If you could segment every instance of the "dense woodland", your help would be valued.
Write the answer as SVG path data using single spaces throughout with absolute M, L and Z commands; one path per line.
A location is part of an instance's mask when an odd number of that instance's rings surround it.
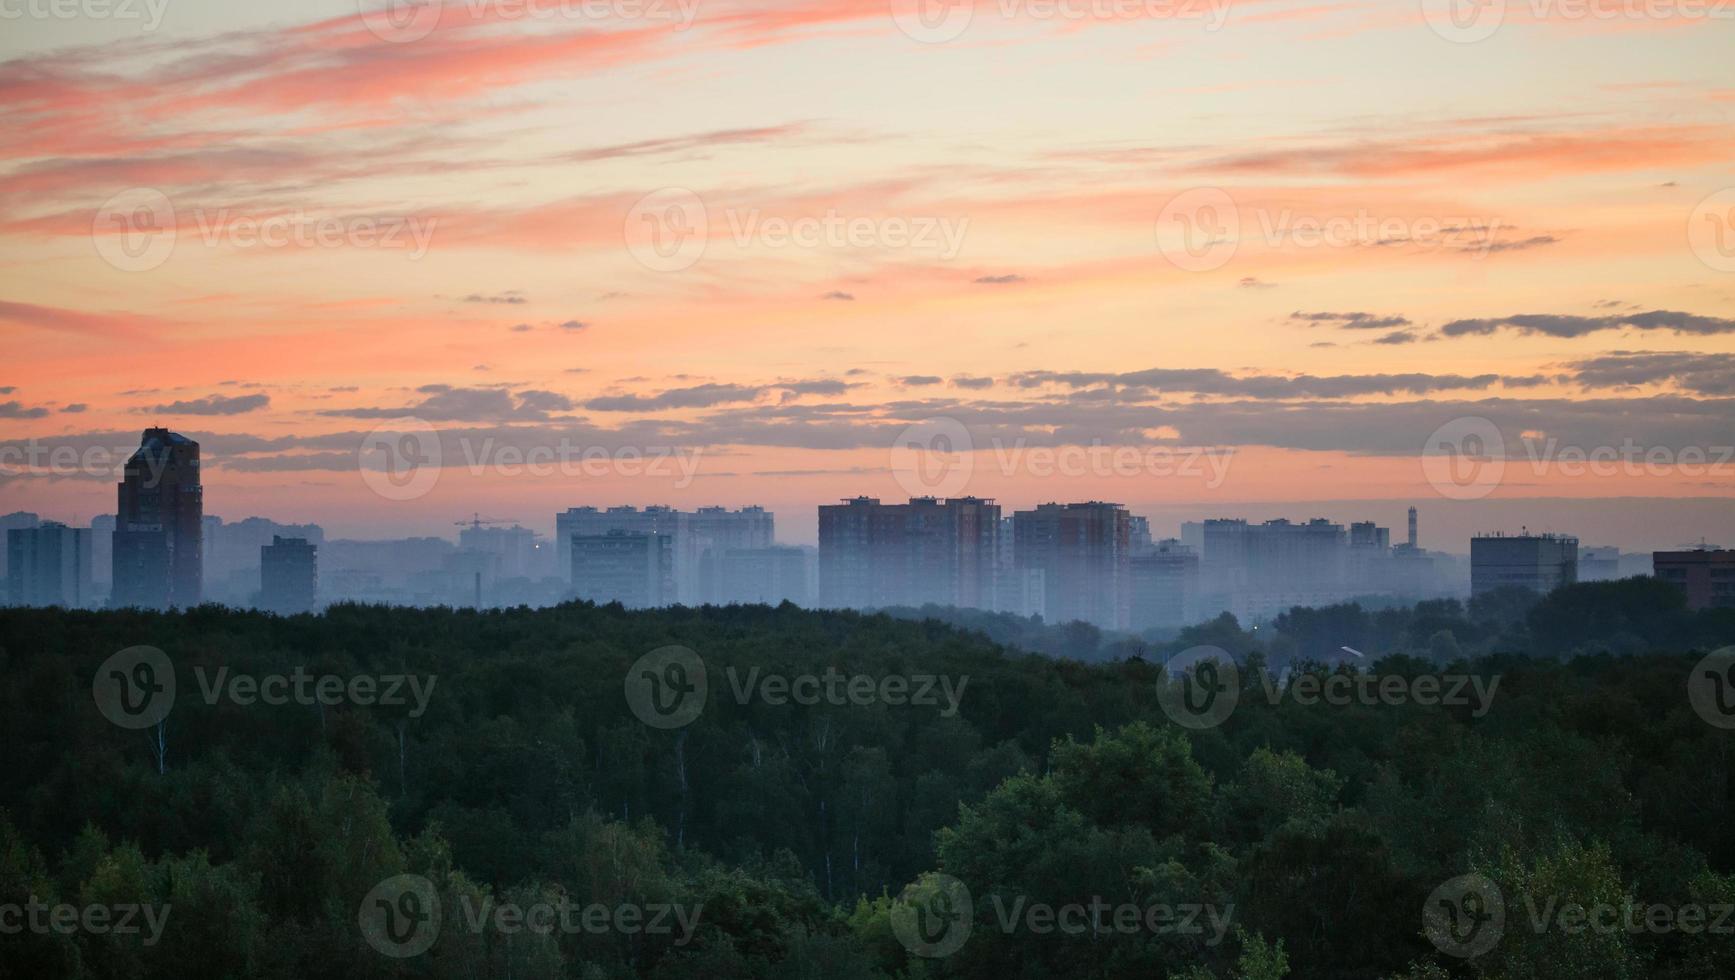
M 1292 612 L 1256 632 L 1225 617 L 1170 637 L 1106 637 L 1090 629 L 947 611 L 945 619 L 758 607 L 640 612 L 586 605 L 494 611 L 341 606 L 293 619 L 208 607 L 181 614 L 1 609 L 0 902 L 155 903 L 172 909 L 161 938 L 29 932 L 0 935 L 0 976 L 30 978 L 320 977 L 969 978 L 1710 978 L 1735 976 L 1735 937 L 1726 934 L 1580 933 L 1529 928 L 1524 902 L 1701 904 L 1735 903 L 1735 732 L 1710 726 L 1688 704 L 1688 674 L 1706 652 L 1735 641 L 1732 614 L 1691 614 L 1654 582 L 1572 586 L 1540 601 L 1510 595 L 1374 611 L 1356 605 Z M 475 898 L 695 904 L 703 913 L 693 936 L 442 931 L 431 952 L 404 960 L 383 957 L 360 936 L 356 909 L 373 886 L 401 872 L 427 876 L 448 908 Z M 1309 704 L 1265 695 L 1265 667 L 1307 671 L 1454 672 L 1501 678 L 1492 708 Z M 193 674 L 227 666 L 232 673 L 413 674 L 438 678 L 426 708 L 205 703 Z M 954 717 L 941 706 L 738 703 L 722 676 L 727 667 L 773 674 L 943 675 L 969 679 Z M 1145 930 L 1067 935 L 1000 928 L 995 900 L 1062 903 L 1206 904 L 1233 912 L 1226 941 Z M 161 730 L 128 731 L 106 721 L 92 698 L 92 678 L 109 655 L 136 644 L 158 647 L 173 659 L 180 693 Z M 1222 726 L 1194 731 L 1172 723 L 1158 705 L 1164 656 L 1202 643 L 1224 647 L 1241 661 L 1242 702 Z M 1439 952 L 1423 933 L 1422 908 L 1437 885 L 1473 870 L 1498 883 L 1512 909 L 1500 945 L 1468 962 Z M 698 652 L 712 680 L 700 719 L 676 731 L 648 727 L 629 710 L 622 683 L 641 654 L 674 643 Z M 894 933 L 900 894 L 935 871 L 965 882 L 976 900 L 970 939 L 946 958 L 915 957 Z M 1329 662 L 1345 644 L 1370 654 L 1354 667 Z

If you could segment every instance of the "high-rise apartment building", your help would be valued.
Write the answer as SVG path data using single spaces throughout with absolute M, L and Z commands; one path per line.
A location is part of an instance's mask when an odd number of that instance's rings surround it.
M 0 516 L 0 538 L 4 538 L 4 532 L 14 529 L 26 529 L 38 527 L 41 522 L 39 515 L 32 512 L 14 512 Z M 0 582 L 6 579 L 9 562 L 4 553 L 6 549 L 0 548 Z
M 1545 594 L 1557 588 L 1577 581 L 1578 555 L 1578 538 L 1570 536 L 1551 534 L 1531 534 L 1526 531 L 1517 535 L 1490 534 L 1473 537 L 1471 543 L 1471 593 L 1476 596 L 1503 587 L 1518 587 Z
M 126 462 L 118 489 L 118 506 L 112 553 L 112 606 L 163 609 L 198 605 L 203 595 L 202 528 L 202 492 L 199 444 L 165 428 L 148 428 L 143 435 L 140 446 Z
M 87 529 L 71 528 L 61 523 L 49 521 L 32 528 L 13 528 L 6 531 L 8 601 L 13 605 L 82 608 L 92 604 L 91 532 Z
M 726 550 L 768 548 L 774 543 L 774 515 L 760 507 L 748 506 L 734 512 L 721 507 L 707 507 L 688 513 L 665 506 L 636 507 L 622 506 L 603 509 L 592 507 L 574 507 L 556 516 L 556 561 L 564 576 L 572 569 L 570 538 L 575 535 L 600 536 L 616 531 L 663 535 L 670 539 L 675 594 L 669 601 L 692 605 L 718 601 L 717 557 Z
M 877 608 L 934 604 L 983 609 L 994 609 L 1000 546 L 1000 507 L 991 500 L 973 497 L 941 499 L 930 497 L 913 497 L 905 504 L 882 504 L 877 498 L 861 497 L 819 507 L 819 570 L 821 606 L 837 608 Z
M 631 531 L 612 530 L 600 535 L 573 534 L 570 540 L 573 590 L 577 598 L 603 604 L 616 601 L 629 608 L 648 608 L 676 603 L 674 575 L 674 538 L 669 535 Z
M 729 549 L 714 558 L 717 575 L 717 596 L 715 600 L 718 604 L 754 604 L 777 605 L 785 601 L 804 606 L 811 605 L 808 578 L 808 549 L 789 546 Z
M 1129 562 L 1131 596 L 1130 627 L 1138 631 L 1154 628 L 1171 629 L 1193 624 L 1197 616 L 1196 603 L 1199 586 L 1199 557 L 1193 549 L 1176 539 L 1165 539 L 1154 543 L 1149 553 L 1133 556 Z
M 315 608 L 317 600 L 317 545 L 303 538 L 289 538 L 275 536 L 271 544 L 260 546 L 261 582 L 260 607 L 284 615 L 310 612 Z
M 1050 503 L 1014 513 L 1014 553 L 1018 568 L 1042 570 L 1045 593 L 1046 621 L 1059 624 L 1079 619 L 1109 629 L 1127 629 L 1130 622 L 1131 586 L 1129 571 L 1130 547 L 1130 514 L 1118 504 L 1093 501 L 1067 504 Z
M 215 515 L 204 515 L 202 523 L 203 594 L 206 600 L 241 605 L 251 602 L 261 586 L 261 549 L 271 544 L 278 537 L 304 539 L 316 547 L 324 543 L 324 530 L 315 524 L 286 524 L 259 517 L 250 517 L 230 523 Z
M 486 527 L 479 521 L 459 532 L 459 546 L 461 550 L 487 553 L 498 557 L 498 575 L 502 578 L 530 577 L 537 548 L 536 534 L 531 530 L 515 524 L 509 527 Z
M 1685 593 L 1689 609 L 1735 608 L 1735 550 L 1703 548 L 1696 550 L 1654 552 L 1653 567 L 1655 576 L 1680 588 Z
M 1579 549 L 1577 578 L 1579 582 L 1610 581 L 1623 577 L 1620 572 L 1621 554 L 1617 547 L 1607 546 L 1593 546 Z
M 774 517 L 761 507 L 751 506 L 735 511 L 715 506 L 700 508 L 687 516 L 686 529 L 696 566 L 697 588 L 695 602 L 722 604 L 741 600 L 741 590 L 733 587 L 729 580 L 726 557 L 731 552 L 761 552 L 774 548 Z M 786 554 L 782 559 L 766 558 L 772 565 L 782 566 L 788 559 Z M 791 597 L 792 601 L 803 602 L 810 601 Z

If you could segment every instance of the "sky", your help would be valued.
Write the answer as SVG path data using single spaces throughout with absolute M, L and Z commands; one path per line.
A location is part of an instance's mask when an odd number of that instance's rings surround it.
M 474 512 L 549 530 L 568 505 L 764 505 L 778 512 L 780 538 L 812 542 L 815 504 L 853 496 L 990 495 L 1010 510 L 1049 500 L 1110 499 L 1151 515 L 1159 533 L 1193 517 L 1365 512 L 1397 527 L 1408 504 L 1455 517 L 1424 526 L 1423 545 L 1463 552 L 1468 529 L 1544 528 L 1635 549 L 1735 538 L 1735 2 L 1717 0 L 454 0 L 441 4 L 239 4 L 214 0 L 0 0 L 0 478 L 0 508 L 80 522 L 113 509 L 116 469 L 145 426 L 165 425 L 202 443 L 207 514 L 323 523 L 332 536 L 443 534 Z

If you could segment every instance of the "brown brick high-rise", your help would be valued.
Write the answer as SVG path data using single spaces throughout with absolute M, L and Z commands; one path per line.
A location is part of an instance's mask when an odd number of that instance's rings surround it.
M 202 493 L 199 444 L 165 428 L 145 429 L 140 446 L 126 463 L 122 482 L 118 486 L 118 508 L 113 541 L 111 606 L 159 609 L 192 607 L 202 599 Z

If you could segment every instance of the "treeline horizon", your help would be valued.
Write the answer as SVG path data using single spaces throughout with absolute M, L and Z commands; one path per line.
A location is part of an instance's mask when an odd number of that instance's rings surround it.
M 1735 947 L 1726 935 L 1577 934 L 1512 927 L 1495 950 L 1468 962 L 1443 953 L 1424 935 L 1421 910 L 1436 886 L 1470 872 L 1498 881 L 1521 924 L 1525 899 L 1591 903 L 1735 903 L 1735 788 L 1730 735 L 1696 716 L 1685 691 L 1694 664 L 1735 635 L 1730 611 L 1690 613 L 1665 584 L 1637 579 L 1568 587 L 1543 598 L 1503 594 L 1380 610 L 1352 604 L 1288 612 L 1257 631 L 1224 616 L 1165 638 L 1106 637 L 1083 624 L 1050 625 L 963 610 L 868 614 L 757 606 L 628 610 L 587 604 L 492 610 L 341 605 L 293 618 L 210 606 L 179 612 L 0 609 L 0 723 L 13 761 L 0 776 L 0 902 L 156 903 L 173 909 L 157 945 L 117 935 L 0 934 L 0 977 L 805 977 L 1160 978 L 1717 977 L 1735 974 Z M 474 934 L 449 924 L 429 953 L 398 961 L 367 945 L 355 917 L 369 889 L 400 873 L 427 877 L 450 910 L 489 900 L 688 904 L 703 910 L 690 936 Z M 1293 676 L 1361 670 L 1407 678 L 1447 673 L 1500 679 L 1491 709 L 1412 703 L 1321 704 L 1265 696 L 1261 675 L 1282 665 Z M 1002 929 L 996 909 L 1093 900 L 1233 910 L 1224 940 L 1145 932 L 1076 936 Z M 404 675 L 438 679 L 423 706 L 261 704 L 206 697 L 195 677 L 287 675 L 299 669 L 321 676 Z M 825 673 L 966 678 L 955 705 L 776 703 L 733 696 L 726 672 L 789 677 Z M 160 729 L 126 731 L 105 718 L 91 696 L 99 664 L 135 645 L 164 650 L 179 677 L 179 697 Z M 636 718 L 622 688 L 639 657 L 672 644 L 692 649 L 712 674 L 709 702 L 689 726 L 663 731 Z M 1206 645 L 1242 662 L 1240 707 L 1219 726 L 1194 730 L 1173 723 L 1160 702 L 1166 656 Z M 935 872 L 959 879 L 975 894 L 977 928 L 955 953 L 929 960 L 898 941 L 897 896 Z M 1339 664 L 1343 645 L 1369 656 Z

